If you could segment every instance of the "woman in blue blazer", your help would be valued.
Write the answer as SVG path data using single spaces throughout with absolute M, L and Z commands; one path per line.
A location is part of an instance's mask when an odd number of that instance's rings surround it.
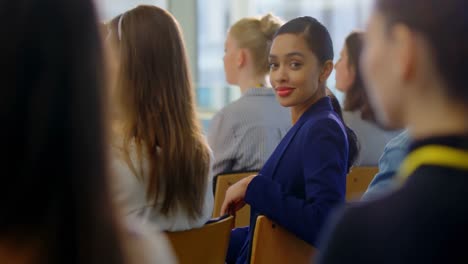
M 245 263 L 249 260 L 250 244 L 256 218 L 259 214 L 265 215 L 300 238 L 315 246 L 318 234 L 332 208 L 344 201 L 345 196 L 346 176 L 351 164 L 349 158 L 350 146 L 353 158 L 357 148 L 354 133 L 346 128 L 340 117 L 333 109 L 330 98 L 326 94 L 326 81 L 333 69 L 333 48 L 331 39 L 327 30 L 320 22 L 310 17 L 301 17 L 289 21 L 278 30 L 273 40 L 269 55 L 270 71 L 270 81 L 275 90 L 277 99 L 282 106 L 291 108 L 293 126 L 277 147 L 258 175 L 245 178 L 229 188 L 222 209 L 222 213 L 231 213 L 239 209 L 247 203 L 251 206 L 251 218 L 250 227 L 233 230 L 226 262 L 231 263 Z

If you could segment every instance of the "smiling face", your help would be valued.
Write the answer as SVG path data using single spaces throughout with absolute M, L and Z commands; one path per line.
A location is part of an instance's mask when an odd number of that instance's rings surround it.
M 320 83 L 321 66 L 316 56 L 309 48 L 305 40 L 301 35 L 295 34 L 281 34 L 274 39 L 270 51 L 269 59 L 270 69 L 270 81 L 276 92 L 277 99 L 282 106 L 289 107 L 293 107 L 305 108 L 319 99 L 324 96 L 324 83 Z

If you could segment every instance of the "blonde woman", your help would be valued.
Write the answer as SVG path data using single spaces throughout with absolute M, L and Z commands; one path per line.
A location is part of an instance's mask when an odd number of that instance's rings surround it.
M 242 97 L 218 112 L 211 122 L 208 134 L 208 139 L 215 156 L 215 161 L 213 169 L 215 175 L 234 171 L 247 171 L 260 170 L 277 145 L 291 126 L 291 119 L 288 110 L 280 106 L 276 100 L 274 91 L 269 87 L 268 76 L 268 48 L 274 34 L 282 24 L 282 20 L 270 14 L 257 18 L 253 17 L 241 19 L 230 27 L 225 43 L 224 67 L 227 83 L 239 86 L 242 93 Z
M 123 207 L 127 216 L 135 216 L 139 219 L 156 224 L 163 230 L 177 231 L 200 227 L 209 219 L 212 213 L 213 199 L 210 166 L 210 150 L 201 132 L 199 122 L 196 116 L 193 89 L 181 31 L 175 18 L 165 10 L 152 6 L 140 6 L 121 15 L 111 22 L 112 38 L 116 43 L 119 71 L 116 89 L 114 93 L 119 122 L 114 128 L 114 148 L 115 160 L 113 168 L 117 178 L 115 189 L 116 199 Z

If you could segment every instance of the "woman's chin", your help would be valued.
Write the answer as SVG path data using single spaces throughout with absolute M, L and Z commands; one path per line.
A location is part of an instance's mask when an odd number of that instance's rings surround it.
M 288 102 L 285 102 L 279 101 L 279 104 L 283 107 L 290 107 L 294 105 Z
M 284 107 L 290 107 L 294 105 L 291 101 L 286 98 L 279 97 L 277 94 L 276 98 L 279 104 Z

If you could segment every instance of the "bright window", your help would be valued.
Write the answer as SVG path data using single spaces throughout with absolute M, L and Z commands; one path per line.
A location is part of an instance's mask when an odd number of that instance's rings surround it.
M 98 11 L 101 21 L 107 21 L 118 15 L 139 5 L 153 5 L 158 6 L 162 8 L 167 8 L 167 0 L 96 0 L 95 2 L 97 6 Z

